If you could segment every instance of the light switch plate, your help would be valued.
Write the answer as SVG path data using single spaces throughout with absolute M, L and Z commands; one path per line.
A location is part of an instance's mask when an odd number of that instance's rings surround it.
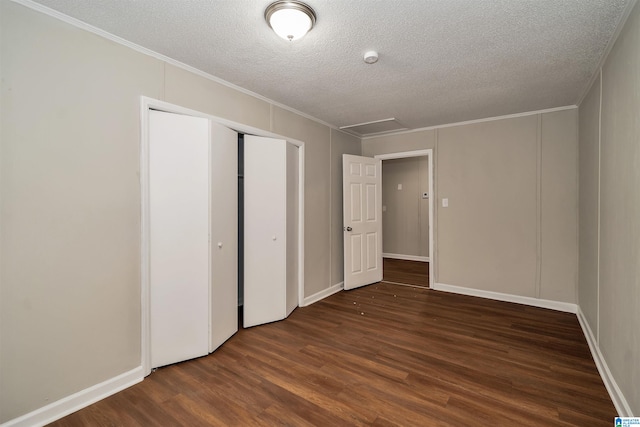
M 398 184 L 397 188 L 398 190 L 402 190 L 402 184 Z
M 448 198 L 443 198 L 442 201 L 442 207 L 448 207 L 449 205 Z

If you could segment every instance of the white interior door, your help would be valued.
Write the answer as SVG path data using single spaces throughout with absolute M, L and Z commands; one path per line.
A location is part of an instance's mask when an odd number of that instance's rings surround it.
M 286 318 L 286 287 L 287 273 L 286 269 L 287 215 L 286 205 L 287 177 L 287 142 L 283 140 L 245 135 L 244 144 L 244 286 L 243 321 L 245 328 Z
M 382 249 L 382 207 L 381 160 L 365 157 L 343 154 L 343 217 L 344 239 L 344 287 L 346 290 L 381 281 L 383 276 Z
M 209 347 L 209 220 L 209 120 L 157 111 L 149 111 L 149 209 L 150 231 L 150 337 L 151 367 L 158 367 L 207 354 Z
M 210 207 L 211 215 L 211 284 L 210 327 L 211 335 L 209 351 L 213 351 L 238 331 L 238 313 L 237 309 L 238 291 L 237 264 L 238 190 L 237 168 L 238 162 L 238 134 L 234 131 L 215 122 L 211 122 L 211 203 Z

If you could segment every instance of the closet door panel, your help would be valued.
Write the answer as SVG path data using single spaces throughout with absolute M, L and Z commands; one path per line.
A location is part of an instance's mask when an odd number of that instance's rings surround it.
M 238 331 L 238 313 L 237 309 L 238 293 L 237 260 L 237 240 L 238 214 L 237 195 L 238 189 L 237 172 L 238 154 L 237 150 L 238 136 L 236 132 L 220 124 L 211 122 L 211 208 L 211 244 L 212 256 L 211 273 L 212 277 L 211 288 L 211 335 L 209 351 L 212 352 Z
M 209 171 L 209 122 L 205 119 L 156 111 L 149 111 L 149 190 L 150 250 L 150 315 L 151 367 L 158 367 L 207 354 L 209 339 Z
M 248 327 L 284 319 L 286 315 L 286 283 L 287 279 L 286 260 L 286 197 L 287 143 L 283 140 L 246 135 L 244 141 L 244 301 L 243 314 L 244 326 Z

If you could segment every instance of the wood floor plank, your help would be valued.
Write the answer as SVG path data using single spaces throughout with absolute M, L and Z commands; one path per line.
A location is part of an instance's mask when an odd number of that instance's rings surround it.
M 445 426 L 510 425 L 533 426 L 609 426 L 616 413 L 596 368 L 575 315 L 520 305 L 440 292 L 418 287 L 399 286 L 382 282 L 362 288 L 336 294 L 308 307 L 296 309 L 285 321 L 241 330 L 211 355 L 159 369 L 141 383 L 55 422 L 52 426 L 147 426 L 151 425 L 190 426 Z
M 403 260 L 387 258 L 383 258 L 383 281 L 410 285 L 428 288 L 429 286 L 429 266 L 428 262 Z

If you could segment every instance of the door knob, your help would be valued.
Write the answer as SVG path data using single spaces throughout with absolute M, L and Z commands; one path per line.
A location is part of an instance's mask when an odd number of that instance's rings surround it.
M 348 226 L 346 227 L 346 231 L 352 231 L 352 227 Z

